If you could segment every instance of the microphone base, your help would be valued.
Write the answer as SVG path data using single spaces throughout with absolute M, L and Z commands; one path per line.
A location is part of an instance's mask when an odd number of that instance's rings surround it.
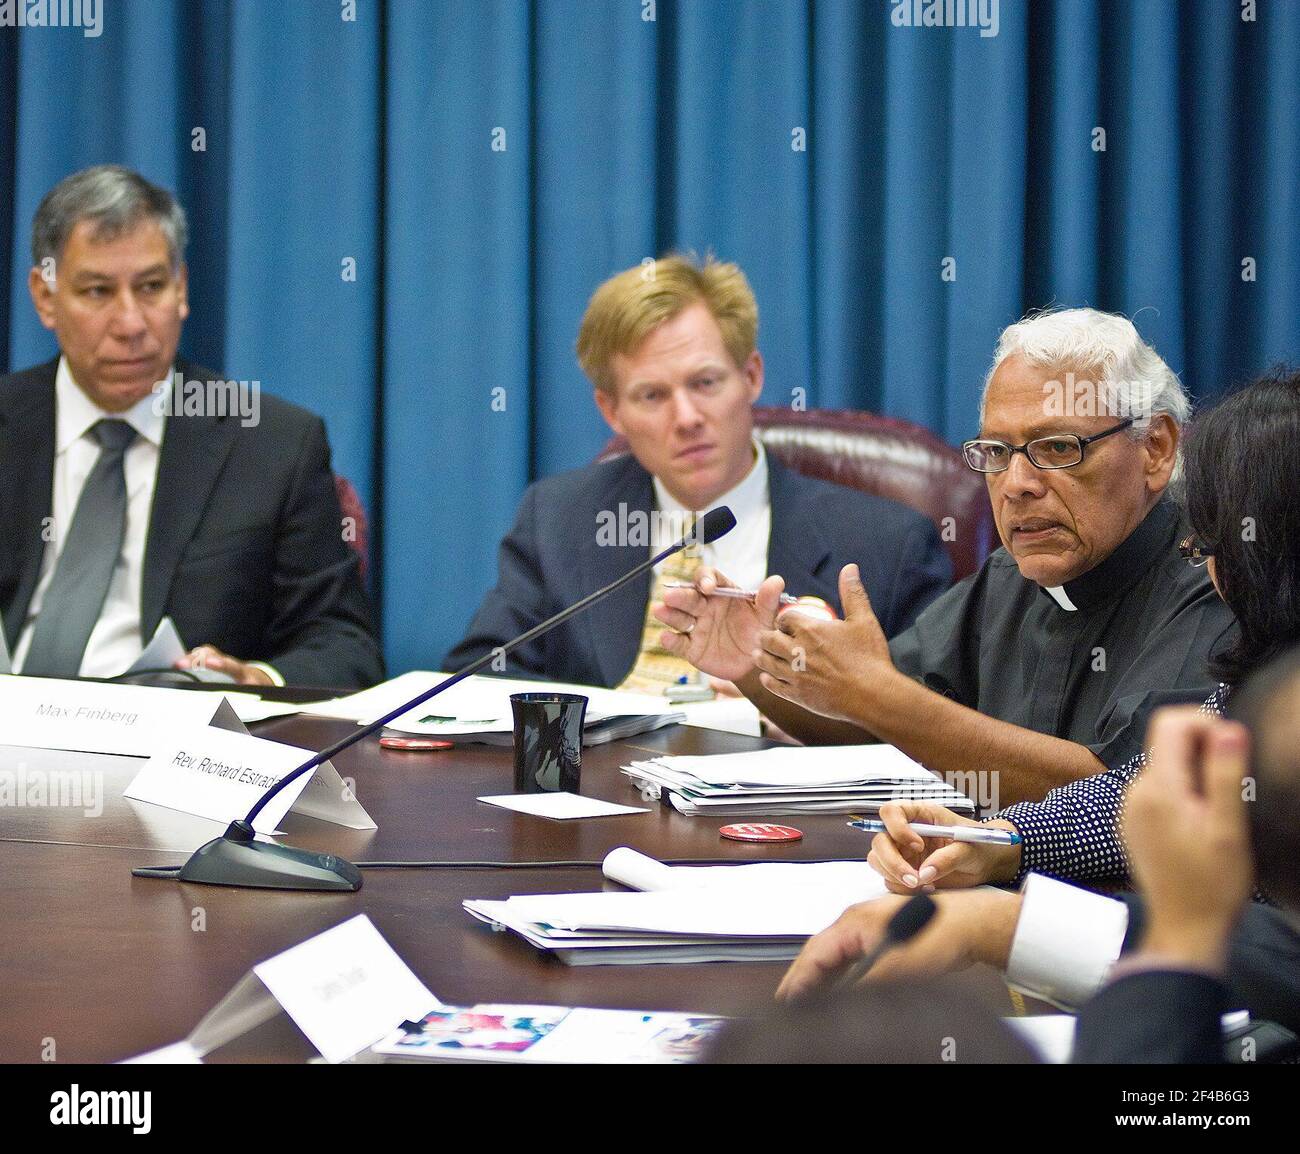
M 268 842 L 254 840 L 252 827 L 242 820 L 232 823 L 222 836 L 207 843 L 194 852 L 178 873 L 178 880 L 211 885 L 308 891 L 332 891 L 355 892 L 362 887 L 362 875 L 354 864 L 333 855 L 317 853 Z

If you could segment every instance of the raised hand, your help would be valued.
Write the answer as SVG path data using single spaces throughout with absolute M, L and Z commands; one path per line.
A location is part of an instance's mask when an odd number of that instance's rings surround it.
M 702 672 L 727 681 L 738 681 L 753 670 L 753 652 L 757 646 L 759 634 L 775 624 L 784 582 L 780 576 L 769 577 L 761 584 L 753 601 L 739 598 L 709 596 L 718 587 L 738 587 L 715 569 L 701 567 L 693 588 L 664 590 L 664 600 L 651 606 L 653 615 L 668 627 L 659 640 L 665 650 L 686 660 Z

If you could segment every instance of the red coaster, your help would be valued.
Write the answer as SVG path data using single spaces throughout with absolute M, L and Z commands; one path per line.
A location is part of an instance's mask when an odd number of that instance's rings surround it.
M 737 823 L 720 828 L 720 835 L 726 839 L 749 842 L 789 842 L 801 840 L 803 836 L 801 831 L 793 827 L 768 823 Z

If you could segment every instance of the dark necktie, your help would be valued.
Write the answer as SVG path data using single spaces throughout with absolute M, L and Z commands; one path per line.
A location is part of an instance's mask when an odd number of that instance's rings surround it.
M 52 578 L 44 596 L 22 672 L 27 675 L 75 678 L 79 672 L 86 646 L 100 615 L 122 549 L 126 523 L 126 487 L 123 456 L 137 433 L 123 420 L 102 419 L 90 430 L 102 449 L 81 493 Z

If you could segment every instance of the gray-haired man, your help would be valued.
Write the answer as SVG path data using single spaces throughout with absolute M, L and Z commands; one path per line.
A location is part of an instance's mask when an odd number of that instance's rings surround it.
M 59 358 L 0 379 L 0 613 L 17 672 L 50 677 L 115 676 L 133 663 L 163 617 L 172 618 L 182 638 L 197 646 L 188 657 L 248 684 L 282 682 L 348 687 L 372 683 L 383 675 L 357 559 L 345 542 L 323 423 L 312 414 L 267 395 L 253 409 L 224 388 L 191 392 L 183 407 L 172 402 L 185 382 L 222 381 L 221 376 L 177 359 L 181 328 L 188 314 L 184 213 L 171 194 L 123 167 L 98 166 L 67 177 L 44 197 L 33 224 L 30 290 L 37 314 L 59 339 Z
M 826 623 L 787 613 L 774 625 L 780 578 L 769 577 L 754 604 L 707 596 L 721 575 L 702 570 L 694 590 L 670 590 L 658 615 L 673 630 L 663 644 L 707 673 L 734 681 L 777 726 L 808 742 L 887 741 L 939 773 L 987 773 L 980 799 L 994 805 L 1041 798 L 1052 787 L 1124 762 L 1138 752 L 1152 706 L 1171 699 L 1202 700 L 1214 689 L 1206 664 L 1210 648 L 1233 625 L 1204 572 L 1190 568 L 1178 553 L 1179 515 L 1165 493 L 1178 468 L 1180 427 L 1190 406 L 1175 375 L 1125 318 L 1082 308 L 1032 316 L 1003 332 L 986 386 L 980 437 L 963 446 L 968 465 L 985 474 L 1002 545 L 978 572 L 935 601 L 908 630 L 886 642 L 852 566 L 840 574 L 845 620 Z

